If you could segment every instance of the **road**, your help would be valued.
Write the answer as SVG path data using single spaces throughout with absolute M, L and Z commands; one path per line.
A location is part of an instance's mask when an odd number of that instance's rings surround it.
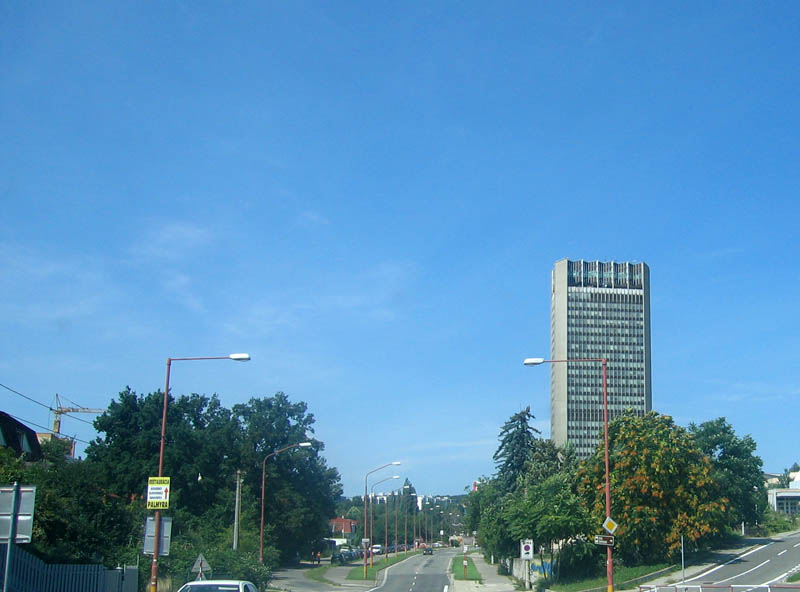
M 451 560 L 458 551 L 454 549 L 436 549 L 433 555 L 417 555 L 390 568 L 384 585 L 379 592 L 443 592 L 449 584 L 448 567 Z
M 687 578 L 685 584 L 689 586 L 701 586 L 748 587 L 778 583 L 788 576 L 800 570 L 800 533 L 795 533 L 784 537 L 768 540 L 750 551 L 702 574 L 692 578 Z

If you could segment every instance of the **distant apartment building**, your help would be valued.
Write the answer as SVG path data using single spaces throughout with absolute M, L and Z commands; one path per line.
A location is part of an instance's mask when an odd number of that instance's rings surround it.
M 641 416 L 652 409 L 650 329 L 649 268 L 645 263 L 624 263 L 561 259 L 555 263 L 551 281 L 551 359 L 558 360 L 585 358 L 606 358 L 609 421 L 629 408 Z M 601 365 L 601 363 L 551 363 L 551 439 L 560 446 L 570 442 L 580 459 L 591 455 L 602 438 L 603 418 Z

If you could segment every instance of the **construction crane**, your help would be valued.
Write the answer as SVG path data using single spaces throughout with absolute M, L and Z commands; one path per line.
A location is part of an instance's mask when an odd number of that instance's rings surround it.
M 91 413 L 95 414 L 104 412 L 106 410 L 78 407 L 65 407 L 61 405 L 61 402 L 58 394 L 56 394 L 56 406 L 53 410 L 54 417 L 53 424 L 53 432 L 55 437 L 60 436 L 61 420 L 61 415 L 68 413 Z

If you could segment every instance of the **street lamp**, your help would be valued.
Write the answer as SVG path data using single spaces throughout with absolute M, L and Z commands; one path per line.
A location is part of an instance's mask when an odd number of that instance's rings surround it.
M 408 550 L 407 532 L 408 520 L 408 510 L 407 505 L 404 500 L 407 499 L 405 495 L 405 489 L 410 489 L 411 486 L 406 484 L 403 487 L 401 491 L 402 495 L 402 502 L 404 510 L 404 547 L 404 554 L 407 554 Z
M 409 495 L 414 498 L 414 508 L 412 514 L 412 534 L 413 550 L 416 551 L 417 547 L 417 522 L 416 520 L 417 512 L 418 494 L 415 492 Z
M 557 360 L 550 360 L 542 358 L 526 358 L 523 362 L 525 366 L 536 366 L 545 363 L 600 363 L 602 367 L 602 393 L 604 436 L 605 483 L 605 502 L 606 518 L 611 519 L 611 504 L 609 466 L 608 410 L 607 383 L 607 358 L 581 358 Z M 607 592 L 613 592 L 613 564 L 612 547 L 607 545 Z
M 373 473 L 390 466 L 396 466 L 402 463 L 399 461 L 394 461 L 380 466 L 366 473 L 365 478 L 364 496 L 363 500 L 364 506 L 364 538 L 367 539 L 367 510 L 368 480 L 368 476 Z M 363 579 L 367 579 L 367 555 L 369 554 L 365 548 L 364 558 L 363 575 Z M 371 545 L 371 538 L 370 543 Z
M 261 496 L 260 532 L 259 560 L 263 565 L 263 548 L 264 526 L 265 494 L 265 473 L 266 463 L 269 458 L 292 448 L 299 447 L 308 447 L 312 446 L 312 442 L 308 441 L 304 441 L 286 446 L 278 450 L 272 452 L 266 455 L 262 463 Z
M 252 358 L 246 353 L 235 353 L 225 356 L 199 357 L 191 357 L 167 358 L 166 363 L 166 370 L 165 387 L 163 397 L 162 415 L 158 471 L 158 477 L 163 477 L 163 467 L 167 413 L 169 390 L 171 363 L 177 361 L 221 360 L 228 359 L 236 361 L 248 361 Z M 161 511 L 157 509 L 154 516 L 155 525 L 154 534 L 153 557 L 151 565 L 151 570 L 149 586 L 151 592 L 157 592 L 158 568 L 158 558 L 160 549 L 161 521 Z
M 376 485 L 391 480 L 400 478 L 398 474 L 378 481 L 373 484 L 371 488 L 370 503 L 370 546 L 373 546 L 374 517 L 373 504 L 372 499 L 374 495 L 374 489 Z M 385 517 L 386 518 L 385 531 L 385 546 L 388 554 L 388 497 L 387 499 Z M 370 567 L 374 566 L 373 552 L 370 552 Z

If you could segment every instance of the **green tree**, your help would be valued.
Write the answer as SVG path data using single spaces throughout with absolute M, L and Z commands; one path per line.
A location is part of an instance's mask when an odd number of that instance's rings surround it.
M 763 515 L 767 505 L 766 493 L 764 489 L 762 461 L 755 453 L 757 444 L 750 435 L 738 437 L 729 423 L 723 417 L 697 425 L 691 422 L 689 429 L 701 451 L 710 458 L 713 468 L 713 477 L 732 504 L 731 518 L 738 523 L 742 521 L 753 524 L 763 521 Z
M 496 462 L 498 484 L 503 492 L 512 491 L 516 486 L 518 478 L 523 474 L 530 459 L 530 454 L 539 431 L 530 425 L 530 421 L 536 417 L 530 411 L 530 406 L 511 416 L 501 429 L 499 436 L 500 443 L 492 458 Z
M 265 519 L 269 527 L 270 541 L 279 549 L 284 560 L 292 559 L 296 553 L 305 556 L 318 546 L 321 539 L 329 536 L 328 520 L 336 515 L 336 502 L 342 494 L 338 471 L 328 467 L 321 454 L 325 444 L 309 437 L 313 432 L 314 416 L 307 411 L 307 405 L 303 402 L 292 403 L 284 393 L 280 392 L 272 397 L 253 398 L 247 403 L 233 406 L 233 415 L 241 426 L 243 447 L 240 452 L 240 465 L 247 468 L 245 477 L 253 490 L 260 493 L 261 473 L 265 456 L 286 446 L 311 440 L 312 448 L 293 448 L 270 458 L 266 464 Z
M 565 447 L 559 447 L 551 440 L 536 438 L 532 442 L 524 472 L 519 478 L 521 486 L 528 487 L 535 486 L 559 473 L 571 475 L 577 470 L 578 463 L 573 448 L 569 445 Z
M 24 463 L 7 448 L 0 449 L 0 480 L 5 483 L 16 481 L 22 485 L 35 485 L 37 489 L 32 542 L 26 548 L 46 561 L 65 563 L 101 563 L 111 567 L 135 560 L 135 553 L 128 545 L 132 535 L 139 532 L 142 515 L 141 508 L 129 508 L 127 502 L 103 490 L 100 486 L 102 479 L 97 467 L 85 461 L 67 461 L 64 455 L 65 446 L 62 440 L 43 444 L 44 460 L 33 463 Z
M 542 547 L 547 546 L 552 552 L 556 542 L 559 550 L 554 559 L 554 579 L 558 580 L 562 573 L 568 573 L 573 577 L 593 575 L 597 571 L 600 555 L 593 543 L 588 543 L 588 538 L 595 530 L 591 516 L 574 490 L 573 475 L 567 470 L 556 473 L 544 480 L 534 491 L 532 514 L 535 522 L 535 539 Z
M 169 397 L 163 474 L 171 478 L 170 510 L 163 514 L 173 516 L 173 538 L 192 549 L 201 549 L 206 554 L 230 548 L 232 539 L 236 474 L 241 471 L 242 483 L 239 558 L 229 565 L 245 565 L 248 556 L 256 557 L 259 548 L 262 462 L 267 455 L 285 446 L 311 440 L 311 448 L 294 448 L 271 458 L 266 464 L 265 527 L 266 557 L 274 557 L 271 547 L 278 548 L 285 559 L 311 551 L 328 532 L 327 522 L 335 513 L 335 501 L 340 495 L 338 471 L 328 467 L 320 454 L 325 446 L 310 437 L 314 421 L 304 402 L 292 403 L 283 392 L 271 397 L 255 398 L 230 410 L 222 406 L 216 396 L 188 395 Z M 87 448 L 87 462 L 97 467 L 105 490 L 121 499 L 141 501 L 148 477 L 157 473 L 163 392 L 140 396 L 127 387 L 94 424 L 101 436 Z M 179 576 L 184 567 L 177 555 L 163 562 Z M 240 574 L 250 571 L 236 567 Z
M 674 424 L 672 418 L 652 412 L 639 418 L 630 412 L 615 419 L 609 427 L 612 503 L 612 516 L 620 526 L 617 532 L 617 552 L 622 559 L 631 564 L 663 560 L 679 551 L 681 534 L 700 547 L 723 533 L 730 522 L 730 503 L 714 480 L 712 463 L 702 452 L 686 430 Z M 605 517 L 604 486 L 604 455 L 602 441 L 594 454 L 583 464 L 578 474 L 578 492 L 592 515 L 595 525 L 601 524 Z
M 511 497 L 503 494 L 496 479 L 486 479 L 480 481 L 477 490 L 470 493 L 466 499 L 465 523 L 468 531 L 477 531 L 477 541 L 487 555 L 493 555 L 498 558 L 511 557 L 518 552 L 518 540 L 513 538 L 508 522 L 508 513 L 505 506 L 513 501 Z

